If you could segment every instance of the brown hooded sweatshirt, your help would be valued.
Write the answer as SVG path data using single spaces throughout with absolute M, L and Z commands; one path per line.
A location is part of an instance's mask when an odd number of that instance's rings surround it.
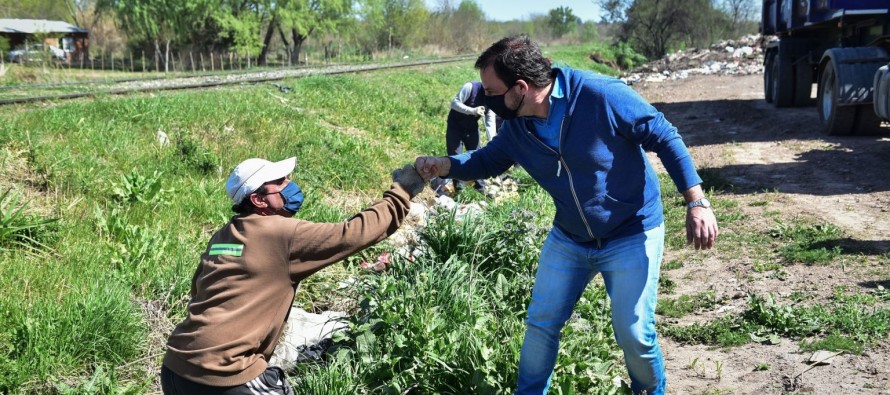
M 178 375 L 194 382 L 212 386 L 234 386 L 243 384 L 259 376 L 265 369 L 282 333 L 298 286 L 301 280 L 318 271 L 386 238 L 398 229 L 410 209 L 410 196 L 399 184 L 394 183 L 379 201 L 342 223 L 315 223 L 276 215 L 264 216 L 254 214 L 235 216 L 212 236 L 193 276 L 187 317 L 174 330 L 169 338 L 163 364 Z

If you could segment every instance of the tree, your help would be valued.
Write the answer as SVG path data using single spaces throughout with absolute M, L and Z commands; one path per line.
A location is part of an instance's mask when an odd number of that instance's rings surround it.
M 219 38 L 224 40 L 229 44 L 227 49 L 239 54 L 254 55 L 260 52 L 263 44 L 260 36 L 262 27 L 267 15 L 260 2 L 251 0 L 241 1 L 236 0 L 229 2 L 224 1 L 213 13 L 213 19 L 219 27 L 217 34 Z
M 558 38 L 570 32 L 574 32 L 577 28 L 577 25 L 581 22 L 580 18 L 574 15 L 570 7 L 564 6 L 549 10 L 549 14 L 548 25 L 555 36 Z
M 426 7 L 423 0 L 361 0 L 361 17 L 364 22 L 364 29 L 373 39 L 372 43 L 365 42 L 367 47 L 368 43 L 376 49 L 382 47 L 391 49 L 395 47 L 410 47 L 420 43 L 423 37 L 425 26 L 430 17 L 430 12 Z
M 634 0 L 626 12 L 627 19 L 624 25 L 623 39 L 631 43 L 634 49 L 649 58 L 659 58 L 667 53 L 670 48 L 687 38 L 693 37 L 693 33 L 699 28 L 707 28 L 697 16 L 712 9 L 710 0 Z
M 103 15 L 103 11 L 109 8 L 110 0 L 67 0 L 65 3 L 67 7 L 69 15 L 74 24 L 91 32 Z
M 282 39 L 287 47 L 291 64 L 295 64 L 298 62 L 303 43 L 314 32 L 328 32 L 335 31 L 337 27 L 342 25 L 347 17 L 353 13 L 353 0 L 289 0 L 280 7 L 278 15 L 282 34 Z M 285 36 L 286 31 L 290 32 L 291 38 L 290 43 Z
M 475 51 L 488 42 L 487 30 L 487 23 L 481 7 L 473 0 L 463 0 L 455 8 L 450 0 L 441 0 L 439 8 L 432 13 L 426 26 L 426 43 L 443 48 L 448 48 L 460 53 Z
M 70 21 L 68 15 L 66 4 L 57 0 L 0 0 L 0 15 L 5 18 L 39 19 L 62 20 Z
M 607 24 L 624 22 L 626 19 L 626 11 L 629 6 L 631 0 L 596 0 L 596 2 L 599 6 L 602 13 L 601 17 L 601 21 Z
M 759 2 L 756 0 L 720 0 L 718 8 L 727 15 L 730 21 L 730 30 L 733 35 L 739 35 L 745 31 L 745 25 L 755 19 Z
M 182 43 L 193 37 L 193 32 L 202 28 L 219 5 L 218 0 L 109 0 L 107 6 L 113 10 L 122 29 L 127 33 L 130 40 L 137 42 L 149 42 L 154 45 L 156 61 L 160 55 L 162 42 L 164 45 L 164 54 L 163 63 L 165 72 L 169 72 L 170 49 L 172 44 Z

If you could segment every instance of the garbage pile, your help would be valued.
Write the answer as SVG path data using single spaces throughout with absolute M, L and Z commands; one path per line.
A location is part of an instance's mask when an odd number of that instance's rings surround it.
M 680 51 L 666 55 L 662 58 L 646 64 L 620 77 L 630 85 L 639 82 L 658 82 L 669 80 L 685 79 L 690 75 L 743 75 L 758 74 L 763 72 L 764 55 L 763 49 L 773 38 L 757 34 L 745 36 L 736 40 L 726 40 L 707 48 L 696 48 Z

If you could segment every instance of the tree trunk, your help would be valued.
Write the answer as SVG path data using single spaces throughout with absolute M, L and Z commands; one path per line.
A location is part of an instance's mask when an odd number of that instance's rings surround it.
M 165 62 L 164 60 L 165 73 L 169 73 L 169 63 L 170 55 L 169 51 L 170 47 L 170 42 L 169 38 L 166 42 L 165 49 Z
M 269 25 L 263 41 L 263 46 L 259 55 L 257 59 L 257 66 L 263 66 L 267 65 L 267 58 L 269 46 L 272 37 L 276 28 L 277 24 L 274 19 L 269 23 Z M 284 45 L 287 45 L 286 41 Z
M 292 50 L 290 42 L 286 38 L 284 30 L 278 24 L 277 29 L 280 35 L 280 37 L 284 45 L 287 57 L 287 65 L 293 65 L 294 63 L 292 60 L 293 56 L 292 55 Z
M 155 63 L 156 68 L 155 69 L 156 72 L 160 72 L 160 47 L 159 42 L 156 38 L 154 41 L 155 47 L 154 55 Z
M 299 34 L 296 29 L 292 29 L 293 49 L 293 55 L 291 58 L 291 65 L 298 64 L 302 46 L 304 42 L 312 32 L 312 28 L 306 35 Z

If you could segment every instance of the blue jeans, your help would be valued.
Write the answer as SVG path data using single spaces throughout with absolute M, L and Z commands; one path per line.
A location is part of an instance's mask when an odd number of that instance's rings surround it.
M 608 241 L 600 248 L 581 245 L 573 241 L 563 232 L 554 226 L 543 245 L 531 301 L 528 309 L 527 328 L 521 352 L 516 394 L 545 394 L 549 389 L 551 377 L 556 361 L 561 331 L 590 280 L 598 273 L 602 273 L 607 293 L 611 302 L 613 328 L 618 345 L 623 350 L 634 393 L 663 394 L 666 382 L 662 352 L 658 344 L 654 316 L 659 275 L 664 243 L 664 224 L 639 234 Z

